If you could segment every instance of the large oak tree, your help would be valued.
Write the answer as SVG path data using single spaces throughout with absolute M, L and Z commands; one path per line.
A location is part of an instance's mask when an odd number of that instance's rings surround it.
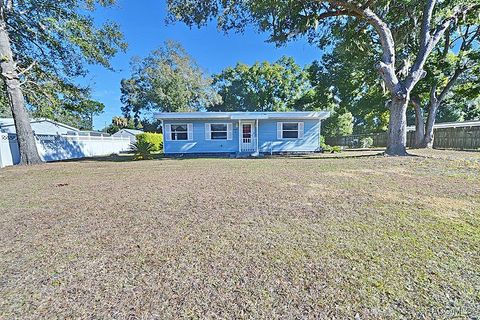
M 265 1 L 261 0 L 235 0 L 231 1 L 209 0 L 169 0 L 169 9 L 172 20 L 180 20 L 191 26 L 202 26 L 214 19 L 223 31 L 233 30 L 242 31 L 251 23 L 263 32 L 269 32 L 271 41 L 280 44 L 300 36 L 306 36 L 313 42 L 317 41 L 319 32 L 328 32 L 334 23 L 352 19 L 356 19 L 366 24 L 374 31 L 382 52 L 375 66 L 390 94 L 390 112 L 388 142 L 386 153 L 390 155 L 406 155 L 406 113 L 410 100 L 412 91 L 420 80 L 424 78 L 426 74 L 424 67 L 427 59 L 452 24 L 467 14 L 480 8 L 478 0 L 427 0 L 421 1 L 401 0 L 393 2 L 388 0 L 370 0 L 366 1 L 352 0 Z M 418 33 L 415 53 L 413 63 L 406 68 L 396 59 L 401 53 L 392 31 L 398 24 L 403 22 L 407 11 L 420 21 L 420 29 L 411 31 Z M 401 10 L 407 6 L 410 10 Z M 399 70 L 406 71 L 399 74 Z
M 210 106 L 221 102 L 221 98 L 212 88 L 212 80 L 198 65 L 179 43 L 169 40 L 162 46 L 152 52 L 145 58 L 134 58 L 132 62 L 132 73 L 130 77 L 121 81 L 121 90 L 122 112 L 126 118 L 134 117 L 136 126 L 139 122 L 141 114 L 149 111 L 156 110 L 164 112 L 183 112 L 204 110 Z
M 29 90 L 31 99 L 35 96 L 47 100 L 54 93 L 64 97 L 68 87 L 73 90 L 75 78 L 86 74 L 85 63 L 98 63 L 110 69 L 109 59 L 126 46 L 116 24 L 108 22 L 98 27 L 89 13 L 95 9 L 97 5 L 106 7 L 114 5 L 115 0 L 57 0 L 53 1 L 35 0 L 0 0 L 0 66 L 4 89 L 14 119 L 22 164 L 33 164 L 41 162 L 37 149 L 26 106 L 30 100 L 26 99 Z

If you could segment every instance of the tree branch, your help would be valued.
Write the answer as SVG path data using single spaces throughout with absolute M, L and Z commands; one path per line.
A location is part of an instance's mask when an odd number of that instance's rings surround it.
M 438 25 L 435 32 L 429 38 L 425 47 L 421 47 L 415 62 L 405 82 L 406 90 L 411 90 L 416 83 L 426 75 L 426 73 L 423 69 L 428 56 L 444 34 L 452 22 L 456 21 L 460 17 L 465 15 L 469 12 L 477 10 L 480 8 L 480 4 L 467 7 L 463 6 L 461 7 L 457 7 L 452 15 L 444 19 L 443 22 Z M 424 10 L 424 15 L 429 15 L 430 7 L 427 5 Z
M 19 76 L 24 74 L 26 73 L 35 66 L 37 62 L 35 61 L 33 61 L 29 66 L 18 73 Z
M 431 35 L 430 34 L 431 22 L 434 8 L 436 4 L 436 0 L 428 0 L 424 8 L 423 13 L 421 28 L 420 35 L 420 47 L 422 51 L 422 49 L 426 49 L 430 40 Z
M 464 67 L 460 67 L 455 70 L 454 75 L 450 78 L 448 82 L 438 97 L 437 102 L 440 103 L 442 102 L 448 93 L 452 88 L 455 84 L 455 83 L 463 72 L 467 70 L 468 69 Z

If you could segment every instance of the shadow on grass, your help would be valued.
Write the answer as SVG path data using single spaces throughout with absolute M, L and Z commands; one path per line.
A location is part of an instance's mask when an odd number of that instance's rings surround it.
M 223 155 L 199 155 L 167 156 L 161 153 L 151 155 L 154 157 L 150 161 L 159 160 L 180 160 L 203 159 L 234 159 L 251 160 L 274 159 L 296 159 L 319 160 L 338 159 L 361 158 L 367 158 L 384 157 L 386 156 L 384 150 L 378 149 L 372 150 L 362 150 L 364 153 L 359 152 L 359 150 L 349 150 L 344 153 L 325 153 L 303 154 L 281 154 L 265 155 L 257 157 L 252 156 L 236 158 Z M 119 163 L 136 161 L 133 154 L 122 154 L 118 155 L 115 155 L 96 157 L 71 159 L 58 161 L 54 162 L 115 162 Z M 415 154 L 408 154 L 407 157 L 423 157 Z M 143 161 L 148 161 L 150 160 L 140 160 Z

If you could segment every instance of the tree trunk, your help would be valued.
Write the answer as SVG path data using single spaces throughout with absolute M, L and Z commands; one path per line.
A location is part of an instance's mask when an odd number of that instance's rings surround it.
M 436 117 L 438 110 L 439 104 L 435 102 L 432 102 L 430 108 L 427 123 L 423 140 L 420 146 L 420 148 L 433 148 L 434 138 L 434 126 Z
M 20 164 L 37 164 L 42 162 L 37 150 L 35 138 L 31 126 L 29 116 L 25 108 L 25 101 L 21 90 L 19 77 L 11 48 L 11 44 L 7 29 L 6 21 L 2 19 L 0 22 L 0 61 L 1 75 L 4 80 L 5 88 L 15 124 L 17 138 L 20 154 Z
M 411 101 L 415 111 L 415 143 L 414 141 L 415 148 L 420 148 L 424 140 L 425 134 L 425 121 L 423 111 L 420 102 L 412 98 Z
M 405 98 L 401 98 L 394 96 L 392 99 L 390 107 L 390 117 L 389 124 L 387 145 L 386 154 L 393 156 L 407 156 L 406 147 L 406 142 L 407 138 L 406 129 L 406 112 L 409 101 L 408 94 Z

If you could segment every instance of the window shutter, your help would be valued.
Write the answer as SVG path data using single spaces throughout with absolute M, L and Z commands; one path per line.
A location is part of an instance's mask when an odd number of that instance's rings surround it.
M 205 126 L 205 140 L 211 140 L 211 128 L 209 123 L 206 123 Z
M 233 129 L 232 123 L 227 123 L 227 140 L 232 140 L 233 132 L 232 133 Z
M 164 131 L 164 137 L 165 141 L 171 141 L 171 124 L 165 124 Z
M 187 137 L 188 141 L 192 141 L 193 139 L 193 123 L 188 123 L 187 126 Z
M 281 122 L 277 122 L 277 139 L 281 139 L 283 138 L 282 131 L 283 127 L 282 129 L 283 123 Z
M 301 139 L 304 137 L 304 122 L 299 122 L 298 125 L 298 138 Z

